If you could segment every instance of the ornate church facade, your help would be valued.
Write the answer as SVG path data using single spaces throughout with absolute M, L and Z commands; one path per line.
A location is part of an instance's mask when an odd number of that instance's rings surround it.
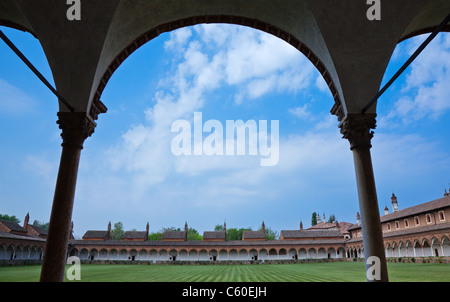
M 75 256 L 84 261 L 114 263 L 115 261 L 165 263 L 180 261 L 199 262 L 252 262 L 256 261 L 267 262 L 273 261 L 326 260 L 334 261 L 358 258 L 364 258 L 363 241 L 360 216 L 357 212 L 356 223 L 340 222 L 327 222 L 319 217 L 318 224 L 304 230 L 301 222 L 298 230 L 281 230 L 279 240 L 266 240 L 264 221 L 260 231 L 243 231 L 242 240 L 226 241 L 226 224 L 223 232 L 208 231 L 203 233 L 203 241 L 187 241 L 187 222 L 184 231 L 173 231 L 164 233 L 162 239 L 157 241 L 149 240 L 149 226 L 148 222 L 145 231 L 127 231 L 121 240 L 111 240 L 111 224 L 103 231 L 88 230 L 81 239 L 70 238 L 67 256 Z M 401 258 L 414 258 L 418 261 L 425 259 L 438 259 L 448 261 L 450 257 L 450 193 L 445 192 L 444 196 L 438 199 L 400 210 L 398 206 L 397 197 L 393 194 L 391 198 L 392 214 L 386 206 L 384 215 L 380 217 L 382 226 L 385 251 L 386 257 L 397 261 Z M 45 252 L 46 230 L 29 224 L 29 214 L 26 215 L 23 226 L 13 222 L 0 220 L 0 264 L 22 263 L 26 261 L 41 261 Z

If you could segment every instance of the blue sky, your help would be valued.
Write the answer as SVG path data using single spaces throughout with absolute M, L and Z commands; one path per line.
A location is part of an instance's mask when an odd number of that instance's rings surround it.
M 99 117 L 96 132 L 86 141 L 81 160 L 73 216 L 75 236 L 81 237 L 87 230 L 104 230 L 109 222 L 123 222 L 125 229 L 144 230 L 148 221 L 152 232 L 167 227 L 183 227 L 185 222 L 202 233 L 226 221 L 228 227 L 260 227 L 262 221 L 273 230 L 297 229 L 300 221 L 309 228 L 312 212 L 334 214 L 339 221 L 354 222 L 358 207 L 356 183 L 352 156 L 348 142 L 341 138 L 336 117 L 329 113 L 334 102 L 324 82 L 312 64 L 299 52 L 281 40 L 259 31 L 239 26 L 210 24 L 184 28 L 162 35 L 146 44 L 126 60 L 114 74 L 103 93 L 102 100 L 108 108 L 108 113 Z M 440 34 L 402 76 L 381 98 L 378 107 L 378 126 L 375 132 L 372 153 L 380 210 L 386 205 L 390 208 L 390 197 L 393 191 L 397 195 L 400 209 L 442 197 L 445 189 L 450 188 L 449 138 L 450 88 L 450 34 Z M 60 131 L 56 123 L 58 108 L 56 98 L 4 44 L 0 42 L 0 214 L 16 215 L 21 221 L 29 211 L 32 220 L 49 221 L 61 149 Z M 259 156 L 175 156 L 171 151 L 171 123 L 180 119 L 193 122 L 194 112 L 201 112 L 205 121 L 215 119 L 225 124 L 226 120 L 278 120 L 280 125 L 279 162 L 275 167 L 260 167 Z M 53 84 L 51 73 L 40 45 L 31 35 L 4 27 L 0 28 Z M 386 74 L 388 80 L 426 37 L 422 36 L 400 43 L 395 51 Z

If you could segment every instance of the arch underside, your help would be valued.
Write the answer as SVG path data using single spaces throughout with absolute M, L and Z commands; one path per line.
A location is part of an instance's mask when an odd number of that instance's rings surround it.
M 96 102 L 100 101 L 101 95 L 109 80 L 122 63 L 136 50 L 148 42 L 162 34 L 168 32 L 184 27 L 192 26 L 200 24 L 210 24 L 214 23 L 240 25 L 249 27 L 266 32 L 283 40 L 291 45 L 307 57 L 320 73 L 326 82 L 335 102 L 333 111 L 337 113 L 340 110 L 342 110 L 342 104 L 340 96 L 333 79 L 322 61 L 302 42 L 290 34 L 274 26 L 256 19 L 250 19 L 245 17 L 241 17 L 221 15 L 213 15 L 209 16 L 199 16 L 182 19 L 160 25 L 152 29 L 141 35 L 126 47 L 116 56 L 103 74 L 97 87 L 92 101 Z
M 430 32 L 440 23 L 450 9 L 450 2 L 446 0 L 400 0 L 383 4 L 382 21 L 371 22 L 366 19 L 367 6 L 352 2 L 339 2 L 327 0 L 310 0 L 294 1 L 287 0 L 280 4 L 269 0 L 260 0 L 257 4 L 243 0 L 216 1 L 206 4 L 201 0 L 192 0 L 173 3 L 161 0 L 136 0 L 132 2 L 123 0 L 100 0 L 83 3 L 83 18 L 79 23 L 65 21 L 65 13 L 68 7 L 66 3 L 52 3 L 42 0 L 2 0 L 0 4 L 0 25 L 6 26 L 29 32 L 40 40 L 52 71 L 57 90 L 80 112 L 88 112 L 93 103 L 98 109 L 102 93 L 114 72 L 136 49 L 163 33 L 183 27 L 206 23 L 222 23 L 246 26 L 267 32 L 287 42 L 306 56 L 318 70 L 328 85 L 335 102 L 330 112 L 342 119 L 346 114 L 359 112 L 378 91 L 387 64 L 397 43 L 417 35 Z M 61 103 L 61 112 L 66 110 Z M 444 31 L 450 31 L 449 24 Z M 68 37 L 59 40 L 55 37 Z

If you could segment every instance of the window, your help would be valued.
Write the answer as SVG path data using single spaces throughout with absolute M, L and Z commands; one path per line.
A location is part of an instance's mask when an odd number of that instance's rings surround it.
M 420 225 L 420 221 L 418 216 L 416 216 L 415 218 L 414 216 L 415 223 L 416 225 Z
M 427 224 L 428 224 L 432 222 L 431 219 L 431 214 L 426 214 L 426 218 Z
M 439 214 L 439 220 L 441 221 L 445 221 L 445 216 L 444 211 L 439 211 L 438 216 Z
M 397 221 L 395 221 L 395 225 L 396 229 L 399 229 L 399 222 Z
M 405 219 L 404 222 L 406 228 L 408 228 L 409 227 L 409 223 L 408 219 Z
M 390 231 L 391 229 L 390 223 L 387 223 L 387 230 Z

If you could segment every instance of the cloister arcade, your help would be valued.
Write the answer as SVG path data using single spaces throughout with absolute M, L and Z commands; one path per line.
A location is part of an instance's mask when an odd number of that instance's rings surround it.
M 424 257 L 450 257 L 450 243 L 449 236 L 445 235 L 437 236 L 429 237 L 421 237 L 410 239 L 404 239 L 404 238 L 393 240 L 385 240 L 385 252 L 386 258 L 392 258 L 413 257 L 417 258 Z M 364 258 L 364 250 L 361 242 L 357 244 L 349 244 L 346 250 L 346 254 L 348 258 Z
M 5 260 L 43 260 L 43 248 L 35 245 L 16 245 L 12 244 L 7 246 L 4 244 L 0 244 L 0 261 Z
M 318 247 L 284 248 L 286 247 L 278 248 L 274 247 L 260 248 L 237 247 L 231 248 L 183 248 L 168 247 L 170 248 L 137 247 L 115 248 L 81 247 L 79 248 L 74 248 L 70 251 L 69 256 L 78 256 L 80 260 L 103 261 L 151 261 L 149 262 L 168 261 L 248 261 L 285 260 L 307 260 L 330 259 L 341 259 L 345 258 L 345 252 L 344 247 Z

